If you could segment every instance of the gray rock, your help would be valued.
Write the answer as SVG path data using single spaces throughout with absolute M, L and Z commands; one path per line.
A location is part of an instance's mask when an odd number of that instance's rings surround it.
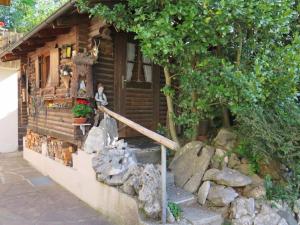
M 223 218 L 228 218 L 230 213 L 230 205 L 219 207 L 207 204 L 204 206 L 206 207 L 210 210 L 219 214 L 222 215 Z
M 254 220 L 254 217 L 252 216 L 247 215 L 243 216 L 237 219 L 233 219 L 232 221 L 232 225 L 252 225 Z
M 130 195 L 137 195 L 137 194 L 139 190 L 140 182 L 140 177 L 144 168 L 141 166 L 136 166 L 130 170 L 130 177 L 124 183 L 122 186 L 122 190 L 126 193 Z
M 222 128 L 219 132 L 214 140 L 214 146 L 217 146 L 215 147 L 223 149 L 225 150 L 229 150 L 233 149 L 236 145 L 237 139 L 237 135 L 230 131 L 226 129 Z
M 211 180 L 212 177 L 216 175 L 215 174 L 219 173 L 221 171 L 218 169 L 213 168 L 208 170 L 207 170 L 204 175 L 203 177 L 203 181 L 207 181 Z
M 297 225 L 297 222 L 293 215 L 290 211 L 284 210 L 280 210 L 276 213 L 280 216 L 284 219 L 285 219 L 286 223 L 289 225 Z
M 239 219 L 243 217 L 244 216 L 250 216 L 251 218 L 254 217 L 255 213 L 255 202 L 253 198 L 249 198 L 249 199 L 241 197 L 234 200 L 231 205 L 232 206 L 231 210 L 232 214 L 232 217 L 235 219 Z
M 215 185 L 210 188 L 207 198 L 213 205 L 218 206 L 225 206 L 231 203 L 238 195 L 236 191 L 232 188 L 231 187 L 227 187 L 220 185 Z
M 254 220 L 254 225 L 279 225 L 277 224 L 281 221 L 281 217 L 276 213 L 276 211 L 267 205 L 263 205 L 261 210 L 259 214 L 257 214 Z
M 110 117 L 105 117 L 105 118 L 101 120 L 99 127 L 101 127 L 108 135 L 108 139 L 107 144 L 110 145 L 111 145 L 113 141 L 118 139 L 118 130 L 117 123 L 115 119 Z
M 84 151 L 90 154 L 93 153 L 99 152 L 104 150 L 106 145 L 107 145 L 107 139 L 108 135 L 106 131 L 103 128 L 99 127 L 92 127 L 88 134 L 88 135 L 84 144 Z
M 134 156 L 130 151 L 126 150 L 110 150 L 108 151 L 104 151 L 100 152 L 98 156 L 94 157 L 92 160 L 93 169 L 94 169 L 97 175 L 98 180 L 112 186 L 122 185 L 129 177 L 130 173 L 129 169 L 134 169 L 136 166 L 136 160 Z
M 205 176 L 205 180 L 210 180 L 215 182 L 218 184 L 234 187 L 240 187 L 248 185 L 252 183 L 252 179 L 247 176 L 246 176 L 235 170 L 227 168 L 224 168 L 224 169 L 218 172 L 215 171 L 211 172 Z
M 205 181 L 201 186 L 199 189 L 198 194 L 198 202 L 202 205 L 204 205 L 206 201 L 209 191 L 210 187 L 211 186 L 210 181 Z
M 140 203 L 140 207 L 142 207 L 146 215 L 151 218 L 157 218 L 160 216 L 161 212 L 161 176 L 159 168 L 154 167 L 152 164 L 147 164 L 144 169 L 141 175 L 140 188 L 140 189 L 138 193 L 138 199 Z
M 279 225 L 289 225 L 283 217 L 278 224 Z
M 210 160 L 214 153 L 214 148 L 209 146 L 205 146 L 202 142 L 197 141 L 193 142 L 187 144 L 176 154 L 174 159 L 171 164 L 170 167 L 175 176 L 175 181 L 176 185 L 192 193 L 197 191 L 201 183 L 203 176 L 209 165 Z

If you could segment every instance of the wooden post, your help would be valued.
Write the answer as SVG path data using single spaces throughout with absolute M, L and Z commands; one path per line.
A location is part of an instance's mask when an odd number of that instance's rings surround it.
M 162 224 L 166 224 L 167 212 L 167 199 L 166 182 L 166 172 L 167 174 L 166 167 L 166 147 L 162 145 L 161 146 L 161 176 L 162 182 L 161 180 L 162 188 L 162 220 Z

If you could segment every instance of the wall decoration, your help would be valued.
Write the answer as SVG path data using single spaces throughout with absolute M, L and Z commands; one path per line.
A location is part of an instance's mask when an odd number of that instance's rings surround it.
M 71 66 L 67 65 L 62 65 L 59 71 L 60 72 L 60 76 L 63 82 L 65 87 L 68 88 L 70 87 L 70 83 L 71 77 L 73 74 L 73 72 Z

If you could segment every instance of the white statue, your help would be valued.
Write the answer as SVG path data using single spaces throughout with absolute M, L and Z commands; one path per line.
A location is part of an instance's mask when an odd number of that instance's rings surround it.
M 98 89 L 96 95 L 95 93 L 95 98 L 97 106 L 97 107 L 101 106 L 105 106 L 109 104 L 108 103 L 106 95 L 104 93 L 104 88 L 102 84 L 103 83 L 98 83 L 97 88 Z M 100 111 L 96 109 L 95 112 L 96 116 L 95 114 L 94 122 L 94 126 L 98 126 L 99 123 L 101 118 L 103 117 L 103 115 Z
M 80 81 L 79 90 L 86 90 L 86 86 L 84 80 L 82 80 Z
M 104 106 L 108 105 L 107 98 L 105 94 L 104 93 L 104 88 L 102 84 L 100 82 L 97 86 L 98 90 L 95 96 L 95 100 L 96 100 L 98 106 Z

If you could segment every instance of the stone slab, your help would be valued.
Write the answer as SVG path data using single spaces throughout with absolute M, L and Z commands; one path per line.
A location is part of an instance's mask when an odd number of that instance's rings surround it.
M 223 219 L 221 215 L 211 211 L 204 209 L 200 208 L 198 204 L 195 204 L 191 205 L 182 207 L 184 218 L 185 218 L 193 225 L 222 225 L 223 221 Z
M 168 201 L 173 202 L 177 204 L 190 204 L 196 202 L 196 197 L 192 194 L 191 193 L 186 191 L 181 188 L 177 187 L 174 185 L 168 185 L 167 188 Z

